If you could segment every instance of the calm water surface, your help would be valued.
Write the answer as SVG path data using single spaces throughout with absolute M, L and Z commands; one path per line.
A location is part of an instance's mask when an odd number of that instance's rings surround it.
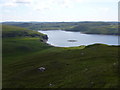
M 40 32 L 48 35 L 48 39 L 49 38 L 47 43 L 48 43 L 54 46 L 63 47 L 70 47 L 84 45 L 88 45 L 98 43 L 106 44 L 111 45 L 118 45 L 118 41 L 119 39 L 117 38 L 120 38 L 120 36 L 118 37 L 119 36 L 107 35 L 103 35 L 87 34 L 83 34 L 79 32 L 61 31 L 63 30 L 50 30 L 48 31 L 38 31 Z M 72 42 L 68 41 L 70 40 L 74 40 Z

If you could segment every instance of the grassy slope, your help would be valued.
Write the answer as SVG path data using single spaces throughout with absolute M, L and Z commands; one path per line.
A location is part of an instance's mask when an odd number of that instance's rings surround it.
M 61 48 L 49 46 L 46 44 L 42 42 L 40 42 L 38 37 L 18 37 L 16 38 L 3 38 L 3 87 L 6 88 L 41 88 L 39 87 L 47 88 L 45 87 L 56 88 L 60 87 L 62 88 L 69 87 L 78 88 L 91 87 L 95 88 L 99 87 L 100 88 L 117 87 L 118 81 L 118 74 L 117 70 L 118 60 L 118 47 L 113 46 L 101 45 L 98 44 L 85 47 L 85 49 L 83 46 L 79 47 L 69 48 Z M 45 67 L 47 71 L 41 72 L 37 69 L 42 66 Z M 4 32 L 4 27 L 3 30 Z M 116 63 L 115 65 L 113 64 Z M 51 83 L 52 85 L 49 84 Z
M 26 36 L 31 37 L 40 37 L 43 38 L 41 37 L 45 35 L 36 31 L 34 31 L 24 28 L 14 26 L 6 25 L 2 25 L 3 30 L 2 35 L 3 33 L 2 37 L 28 37 Z
M 51 47 L 43 42 L 40 41 L 44 39 L 42 38 L 44 35 L 44 34 L 36 32 L 37 31 L 33 31 L 18 27 L 13 26 L 3 25 L 2 30 L 2 35 L 6 37 L 3 37 L 3 42 L 2 44 L 3 48 L 3 52 L 2 50 L 3 54 L 3 57 L 7 58 L 7 57 L 11 56 L 9 57 L 16 56 L 22 56 L 26 54 L 30 54 L 29 53 L 38 51 L 43 50 L 49 47 Z M 16 36 L 16 35 L 16 33 L 23 33 L 26 32 L 27 34 L 27 36 L 23 35 L 24 36 Z M 8 36 L 10 35 L 14 34 L 15 34 L 15 35 L 15 36 L 9 37 Z M 33 37 L 33 36 L 30 35 L 35 35 L 33 34 L 38 34 L 38 35 Z M 9 35 L 7 36 L 5 35 Z M 15 33 L 14 32 L 15 30 Z

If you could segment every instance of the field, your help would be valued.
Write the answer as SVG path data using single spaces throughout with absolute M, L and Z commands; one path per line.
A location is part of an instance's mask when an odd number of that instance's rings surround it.
M 33 32 L 38 34 L 34 36 L 31 35 L 34 33 L 30 34 L 29 35 L 30 30 L 25 30 L 26 33 L 27 31 L 27 35 L 20 34 L 19 36 L 18 32 L 23 30 L 24 32 L 24 28 L 20 28 L 12 26 L 7 26 L 3 26 L 3 36 L 5 30 L 5 35 L 3 38 L 3 61 L 2 59 L 3 65 L 3 88 L 115 88 L 119 87 L 118 82 L 118 50 L 119 46 L 110 46 L 102 44 L 96 44 L 87 46 L 71 47 L 67 48 L 63 47 L 57 47 L 51 46 L 40 40 L 44 40 L 43 36 L 45 36 L 44 34 L 40 34 L 40 36 L 37 32 Z M 44 66 L 45 70 L 45 71 L 41 72 L 38 68 L 43 67 Z M 16 31 L 15 35 L 14 35 L 10 33 L 10 37 L 8 34 L 9 34 L 9 29 L 11 33 L 12 32 Z

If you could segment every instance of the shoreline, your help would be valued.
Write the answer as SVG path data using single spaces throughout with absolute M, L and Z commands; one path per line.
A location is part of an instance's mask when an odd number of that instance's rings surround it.
M 56 29 L 57 30 L 50 29 L 46 29 L 48 30 L 36 30 L 39 31 L 60 31 L 58 30 L 64 31 L 75 32 L 80 32 L 82 34 L 87 34 L 91 35 L 89 34 L 93 35 L 91 34 L 96 35 L 109 35 L 116 36 L 120 36 L 120 34 L 108 34 L 98 33 L 100 34 L 96 33 L 86 33 L 78 31 L 65 30 L 57 29 L 59 30 Z

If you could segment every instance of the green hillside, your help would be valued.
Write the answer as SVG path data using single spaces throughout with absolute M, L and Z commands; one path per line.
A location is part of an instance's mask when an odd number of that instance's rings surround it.
M 37 51 L 41 49 L 44 49 L 45 46 L 45 49 L 47 45 L 47 47 L 50 46 L 44 43 L 45 42 L 46 42 L 48 38 L 47 35 L 40 33 L 36 31 L 29 30 L 24 28 L 13 26 L 6 25 L 2 25 L 2 35 L 3 39 L 2 37 L 3 43 L 2 42 L 3 50 L 3 57 L 4 55 L 7 56 L 7 54 L 14 55 L 14 54 L 16 55 L 18 53 L 25 54 L 26 52 L 30 52 Z M 39 47 L 40 46 L 42 47 Z
M 120 35 L 120 33 L 118 31 L 118 22 L 89 22 L 85 21 L 87 22 L 24 22 L 26 23 L 22 22 L 6 22 L 2 23 L 5 24 L 17 26 L 27 28 L 33 30 L 63 30 L 76 32 L 80 32 L 88 34 L 98 34 L 113 35 Z
M 29 29 L 19 27 L 6 25 L 2 25 L 3 32 L 2 33 L 2 37 L 39 37 L 43 38 L 47 36 L 43 34 L 36 31 L 28 30 Z M 47 39 L 47 38 L 46 37 L 46 39 Z
M 40 40 L 46 39 L 44 38 L 36 36 L 32 37 L 33 36 L 29 35 L 29 32 L 27 31 L 34 32 L 32 31 L 21 28 L 10 26 L 5 25 L 2 29 L 3 29 L 3 35 L 4 35 L 2 43 L 3 48 L 3 61 L 2 59 L 3 65 L 3 83 L 2 81 L 3 88 L 115 88 L 119 86 L 118 83 L 118 50 L 119 46 L 111 46 L 100 44 L 96 44 L 87 46 L 71 47 L 65 48 L 61 47 L 57 47 L 51 46 Z M 17 33 L 24 33 L 22 32 L 26 31 L 28 36 L 24 35 L 20 35 Z M 45 71 L 41 72 L 38 68 L 43 67 L 44 66 L 45 70 Z M 8 36 L 7 37 L 8 33 L 12 34 L 16 34 L 13 36 Z M 43 36 L 45 36 L 43 34 L 39 34 Z M 4 34 L 5 31 L 5 36 Z
M 102 23 L 104 22 L 100 23 L 102 22 L 99 22 L 95 23 L 83 23 L 79 25 L 71 27 L 65 30 L 70 31 L 77 31 L 88 34 L 100 34 L 113 35 L 120 35 L 120 33 L 118 31 L 118 25 L 117 24 L 107 23 Z

